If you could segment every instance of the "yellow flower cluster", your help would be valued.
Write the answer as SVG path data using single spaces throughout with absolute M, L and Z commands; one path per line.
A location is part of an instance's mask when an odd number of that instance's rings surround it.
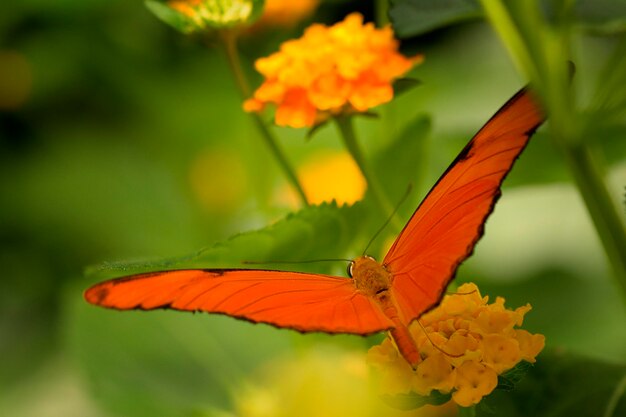
M 407 58 L 397 52 L 398 42 L 394 39 L 391 28 L 376 29 L 372 23 L 363 24 L 363 17 L 357 13 L 352 13 L 341 22 L 329 27 L 319 24 L 311 25 L 301 38 L 283 43 L 279 52 L 257 60 L 254 67 L 266 78 L 264 82 L 244 104 L 245 111 L 260 111 L 270 102 L 277 106 L 275 120 L 279 126 L 308 127 L 320 122 L 333 115 L 344 113 L 363 112 L 374 106 L 390 101 L 393 97 L 392 81 L 403 75 L 415 64 L 421 61 L 421 56 Z
M 540 334 L 532 334 L 524 330 L 514 328 L 522 325 L 524 316 L 532 307 L 528 304 L 512 311 L 504 307 L 504 298 L 498 297 L 494 303 L 488 305 L 488 296 L 482 297 L 476 285 L 469 282 L 460 286 L 456 294 L 445 296 L 440 305 L 419 319 L 421 326 L 416 322 L 411 323 L 410 331 L 423 359 L 415 370 L 399 355 L 390 338 L 385 339 L 382 344 L 371 348 L 368 354 L 369 363 L 380 372 L 382 389 L 389 395 L 412 392 L 426 396 L 434 389 L 444 394 L 452 392 L 452 399 L 461 406 L 466 407 L 476 404 L 495 389 L 498 383 L 498 375 L 512 368 L 521 361 L 535 362 L 535 357 L 544 348 L 545 338 Z

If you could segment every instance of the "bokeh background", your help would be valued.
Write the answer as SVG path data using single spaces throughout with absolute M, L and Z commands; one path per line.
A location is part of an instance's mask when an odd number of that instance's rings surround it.
M 0 415 L 14 417 L 272 415 L 271 410 L 314 409 L 333 393 L 334 412 L 359 414 L 365 404 L 355 391 L 362 388 L 366 348 L 382 339 L 299 334 L 226 318 L 168 312 L 112 312 L 89 306 L 82 299 L 82 290 L 100 279 L 125 273 L 116 263 L 84 273 L 90 265 L 183 256 L 210 247 L 205 266 L 237 266 L 241 260 L 262 260 L 269 255 L 292 259 L 357 256 L 384 218 L 367 216 L 367 206 L 337 210 L 330 206 L 310 215 L 280 222 L 299 207 L 246 115 L 220 48 L 208 41 L 182 35 L 157 20 L 140 1 L 114 0 L 54 1 L 0 2 L 0 371 Z M 540 129 L 506 181 L 503 195 L 472 258 L 461 267 L 457 280 L 478 282 L 485 294 L 505 296 L 510 307 L 531 302 L 526 328 L 545 334 L 549 348 L 581 354 L 610 364 L 626 359 L 625 311 L 598 239 L 559 152 Z M 524 84 L 491 29 L 480 20 L 426 34 L 403 45 L 406 50 L 425 54 L 425 62 L 410 73 L 423 84 L 379 109 L 380 119 L 359 119 L 357 128 L 369 160 L 378 162 L 386 188 L 403 191 L 409 181 L 386 169 L 379 157 L 407 126 L 414 126 L 419 156 L 418 181 L 403 210 L 404 220 L 474 132 Z M 274 129 L 291 160 L 314 182 L 347 180 L 333 192 L 337 201 L 354 200 L 358 179 L 352 178 L 334 127 L 324 127 L 309 141 L 304 130 Z M 252 60 L 275 51 L 281 41 L 299 35 L 311 20 L 334 23 L 355 9 L 373 19 L 373 6 L 367 1 L 326 1 L 311 16 L 295 25 L 256 28 L 240 43 L 245 64 L 256 86 L 260 80 L 252 69 Z M 617 40 L 580 31 L 575 40 L 577 73 L 574 83 L 582 103 L 588 99 Z M 610 189 L 623 215 L 626 180 L 626 129 L 604 132 L 594 146 L 603 155 Z M 342 273 L 344 266 L 304 266 L 296 268 Z M 276 228 L 227 241 L 228 237 L 278 223 Z M 283 242 L 303 242 L 297 248 Z

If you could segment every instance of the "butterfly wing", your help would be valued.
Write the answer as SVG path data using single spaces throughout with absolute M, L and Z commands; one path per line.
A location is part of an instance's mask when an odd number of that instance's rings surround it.
M 259 322 L 303 332 L 318 331 L 330 333 L 370 334 L 391 328 L 393 324 L 370 298 L 357 291 L 351 279 L 323 275 L 278 271 L 236 269 L 232 270 L 181 270 L 142 274 L 107 281 L 94 285 L 85 292 L 85 298 L 89 303 L 105 307 L 123 310 L 136 309 L 146 310 L 159 309 L 169 309 L 223 314 L 253 322 Z
M 416 318 L 438 303 L 461 262 L 471 254 L 475 245 L 482 235 L 485 222 L 500 195 L 500 186 L 535 130 L 544 121 L 544 115 L 527 89 L 522 89 L 505 104 L 483 127 L 461 152 L 424 199 L 390 249 L 382 263 L 394 276 L 392 291 L 407 323 Z

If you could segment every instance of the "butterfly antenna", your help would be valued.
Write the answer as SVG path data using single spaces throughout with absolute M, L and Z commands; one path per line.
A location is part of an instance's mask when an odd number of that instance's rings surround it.
M 431 344 L 432 346 L 443 354 L 450 357 L 457 358 L 461 357 L 464 355 L 462 354 L 456 354 L 458 355 L 448 353 L 443 349 L 435 344 L 428 334 L 428 333 L 419 320 L 416 320 L 416 321 L 422 330 L 424 334 Z
M 335 259 L 323 259 L 309 260 L 287 261 L 277 261 L 273 260 L 263 261 L 242 261 L 243 264 L 250 264 L 254 265 L 265 264 L 303 264 L 308 263 L 331 262 L 353 262 L 349 259 L 337 258 Z
M 470 295 L 478 292 L 476 291 L 478 290 L 473 290 L 469 292 L 446 292 L 446 295 Z
M 370 240 L 364 251 L 362 255 L 366 254 L 370 246 L 390 222 L 397 212 L 399 208 L 405 201 L 412 190 L 413 187 L 411 183 L 408 186 L 406 191 L 392 212 L 384 223 L 377 231 Z

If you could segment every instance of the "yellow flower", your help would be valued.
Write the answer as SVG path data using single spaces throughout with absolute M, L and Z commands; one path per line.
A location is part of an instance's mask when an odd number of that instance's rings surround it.
M 496 372 L 485 365 L 476 361 L 468 361 L 456 368 L 455 383 L 455 390 L 452 394 L 453 399 L 459 406 L 468 407 L 479 402 L 485 396 L 492 392 L 497 385 L 498 381 Z
M 311 204 L 319 204 L 335 200 L 339 205 L 346 204 L 352 204 L 363 198 L 367 186 L 364 178 L 355 162 L 347 152 L 336 153 L 324 152 L 310 156 L 298 169 L 298 175 L 307 198 Z M 280 193 L 280 199 L 297 206 L 297 197 L 291 187 L 285 187 Z
M 441 391 L 449 391 L 453 388 L 454 380 L 452 372 L 452 366 L 442 355 L 434 354 L 424 359 L 419 365 L 412 380 L 413 391 L 419 394 L 428 395 L 433 388 Z
M 407 58 L 398 53 L 398 42 L 394 39 L 391 28 L 376 29 L 372 23 L 363 24 L 363 16 L 353 12 L 342 21 L 330 27 L 319 24 L 311 25 L 301 38 L 283 43 L 279 51 L 267 57 L 258 59 L 255 64 L 256 69 L 264 76 L 265 81 L 243 105 L 246 111 L 261 111 L 269 102 L 277 106 L 275 120 L 278 125 L 296 127 L 309 127 L 334 115 L 368 111 L 372 107 L 390 101 L 393 97 L 392 82 L 422 60 L 421 56 Z
M 498 383 L 498 376 L 514 367 L 521 361 L 535 362 L 535 358 L 544 347 L 545 339 L 543 335 L 530 333 L 514 327 L 522 325 L 524 316 L 531 308 L 529 304 L 511 311 L 505 307 L 503 298 L 497 297 L 495 303 L 489 304 L 489 296 L 482 297 L 476 285 L 469 283 L 460 286 L 456 294 L 445 296 L 440 305 L 411 324 L 409 329 L 423 360 L 413 370 L 397 351 L 389 338 L 385 339 L 381 345 L 373 347 L 368 354 L 369 363 L 379 371 L 381 386 L 385 393 L 393 395 L 411 391 L 427 397 L 434 389 L 444 394 L 451 393 L 452 400 L 461 406 L 467 407 L 477 403 L 494 390 Z

